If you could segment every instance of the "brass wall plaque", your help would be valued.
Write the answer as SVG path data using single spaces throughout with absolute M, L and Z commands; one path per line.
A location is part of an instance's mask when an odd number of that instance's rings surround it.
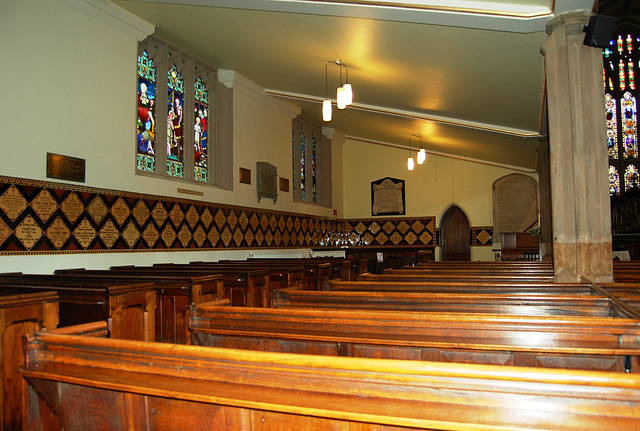
M 285 192 L 289 192 L 289 179 L 284 178 L 280 177 L 279 180 L 279 190 Z
M 277 200 L 277 168 L 269 163 L 265 162 L 257 162 L 257 187 L 258 203 L 262 197 L 270 198 L 274 200 L 274 204 Z
M 85 182 L 85 159 L 72 157 L 51 153 L 47 153 L 47 177 L 51 178 L 81 182 Z
M 251 170 L 249 169 L 244 168 L 240 167 L 239 170 L 239 182 L 243 184 L 251 184 Z

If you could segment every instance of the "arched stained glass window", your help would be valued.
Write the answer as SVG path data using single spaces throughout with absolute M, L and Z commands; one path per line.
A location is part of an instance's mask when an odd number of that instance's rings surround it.
M 168 86 L 167 109 L 167 149 L 167 173 L 172 176 L 180 177 L 184 176 L 184 91 L 184 79 L 176 64 L 172 64 L 169 69 L 167 74 Z
M 327 182 L 323 182 L 323 178 L 330 178 L 330 163 L 325 162 L 330 156 L 330 143 L 325 142 L 322 132 L 322 127 L 299 115 L 292 121 L 292 132 L 293 196 L 295 200 L 324 205 L 331 205 L 331 192 Z
M 640 39 L 632 34 L 623 33 L 618 35 L 610 42 L 610 46 L 603 51 L 603 70 L 605 94 L 604 106 L 605 110 L 607 137 L 607 145 L 609 160 L 610 195 L 623 200 L 629 192 L 638 188 L 638 172 L 640 165 L 638 159 L 638 122 L 637 99 L 635 80 L 635 74 L 640 62 Z
M 307 145 L 305 132 L 301 128 L 300 133 L 300 148 L 299 152 L 300 156 L 299 168 L 300 174 L 300 192 L 302 201 L 307 199 L 306 174 L 306 153 Z
M 617 112 L 615 102 L 612 97 L 608 92 L 605 96 L 606 123 L 607 129 L 607 137 L 608 153 L 610 158 L 618 158 L 618 151 L 617 128 Z
M 628 191 L 633 188 L 638 188 L 640 184 L 639 181 L 639 175 L 638 168 L 634 165 L 631 164 L 626 167 L 625 172 L 625 191 Z
M 623 142 L 623 158 L 637 158 L 637 122 L 636 99 L 630 92 L 625 92 L 621 101 L 621 110 L 623 114 L 622 128 Z
M 208 70 L 202 67 L 196 67 L 196 77 L 194 85 L 194 178 L 199 181 L 207 182 L 209 178 L 209 159 L 210 155 L 209 148 L 209 138 L 211 131 L 212 122 L 208 87 L 211 75 Z
M 312 140 L 311 138 L 312 143 L 311 152 L 311 168 L 312 190 L 312 201 L 317 203 L 318 199 L 317 178 L 318 173 L 317 170 L 317 139 L 320 139 L 314 134 L 312 134 Z
M 155 106 L 156 93 L 156 67 L 154 61 L 150 56 L 148 50 L 144 49 L 138 56 L 138 91 L 137 95 L 138 111 L 138 115 L 136 127 L 137 143 L 137 154 L 136 165 L 139 170 L 155 172 L 155 155 L 156 145 L 155 134 L 156 112 Z
M 233 118 L 226 103 L 218 105 L 217 100 L 228 101 L 231 97 L 230 88 L 219 85 L 218 71 L 155 37 L 148 37 L 138 45 L 137 125 L 138 133 L 136 160 L 137 174 L 190 182 L 201 185 L 209 184 L 231 189 L 232 151 L 231 126 Z M 218 121 L 218 112 L 223 112 L 223 121 Z
M 620 193 L 620 178 L 617 169 L 613 166 L 609 165 L 609 170 L 610 194 L 611 195 L 619 195 Z

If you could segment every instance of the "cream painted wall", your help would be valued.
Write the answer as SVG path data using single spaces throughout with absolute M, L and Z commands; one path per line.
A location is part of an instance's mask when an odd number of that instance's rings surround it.
M 438 228 L 442 217 L 448 207 L 455 203 L 465 212 L 472 226 L 493 226 L 493 210 L 492 187 L 494 181 L 501 177 L 518 171 L 504 167 L 430 154 L 423 165 L 416 165 L 414 171 L 408 171 L 407 166 L 408 150 L 394 147 L 372 144 L 354 140 L 347 140 L 343 149 L 343 155 L 345 162 L 343 170 L 344 218 L 371 218 L 371 182 L 386 177 L 390 177 L 405 180 L 405 193 L 406 217 L 435 216 Z M 472 260 L 494 260 L 494 254 L 491 247 L 472 247 Z M 359 168 L 355 169 L 348 161 L 358 160 Z M 439 247 L 435 254 L 439 258 Z M 533 172 L 532 176 L 537 179 L 537 175 Z
M 333 215 L 330 208 L 292 202 L 292 193 L 281 193 L 276 203 L 268 199 L 257 202 L 255 175 L 256 161 L 267 161 L 277 166 L 279 175 L 291 179 L 291 111 L 268 96 L 235 90 L 234 111 L 234 192 L 176 180 L 167 180 L 137 175 L 135 167 L 136 69 L 137 39 L 121 29 L 111 16 L 95 18 L 83 12 L 87 4 L 78 0 L 22 0 L 2 2 L 0 12 L 0 54 L 4 65 L 0 88 L 3 99 L 0 107 L 3 129 L 1 141 L 0 175 L 41 180 L 46 180 L 46 153 L 51 152 L 86 159 L 86 186 L 175 197 L 274 210 L 326 216 Z M 3 256 L 0 260 L 0 271 L 49 272 L 57 268 L 87 266 L 103 268 L 120 264 L 145 264 L 149 262 L 183 261 L 190 253 L 155 253 L 104 253 L 85 255 Z M 252 169 L 252 186 L 238 184 L 239 166 Z M 178 194 L 178 187 L 203 192 L 203 197 Z M 204 252 L 200 259 L 217 260 L 223 252 Z M 233 253 L 233 257 L 249 255 L 249 250 Z M 295 253 L 308 256 L 311 250 L 300 250 Z M 134 23 L 139 18 L 130 16 Z

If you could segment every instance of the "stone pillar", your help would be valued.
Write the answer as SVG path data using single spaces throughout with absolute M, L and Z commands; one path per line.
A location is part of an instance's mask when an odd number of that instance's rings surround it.
M 547 25 L 548 38 L 541 49 L 545 57 L 549 134 L 549 146 L 554 268 L 556 282 L 579 282 L 583 277 L 596 282 L 612 282 L 613 276 L 610 207 L 603 82 L 602 71 L 602 49 L 585 46 L 583 29 L 591 14 L 584 12 L 569 12 L 553 18 Z

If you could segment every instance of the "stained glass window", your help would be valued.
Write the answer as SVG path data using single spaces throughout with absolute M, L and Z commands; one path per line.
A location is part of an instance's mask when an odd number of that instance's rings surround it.
M 607 141 L 609 157 L 618 159 L 617 121 L 617 110 L 615 101 L 610 94 L 606 93 L 605 98 L 606 124 L 607 128 Z
M 320 137 L 316 137 L 313 133 L 311 139 L 312 143 L 311 152 L 311 169 L 312 191 L 311 189 L 312 195 L 312 201 L 317 203 L 318 199 L 317 178 L 318 171 L 317 173 L 317 140 Z
M 231 186 L 228 174 L 232 167 L 231 158 L 231 142 L 226 123 L 221 125 L 223 145 L 221 149 L 214 129 L 217 117 L 215 98 L 221 95 L 225 98 L 230 97 L 225 88 L 217 86 L 218 75 L 216 70 L 211 68 L 160 40 L 150 37 L 139 43 L 138 55 L 137 122 L 138 149 L 136 156 L 137 172 L 198 182 L 213 184 L 226 188 Z
M 138 114 L 136 127 L 137 145 L 137 152 L 136 165 L 138 170 L 155 172 L 155 153 L 156 145 L 155 134 L 156 112 L 155 108 L 156 72 L 156 68 L 153 59 L 150 58 L 149 52 L 145 49 L 138 56 L 138 90 L 137 94 Z
M 300 156 L 300 191 L 302 201 L 307 199 L 306 174 L 306 151 L 307 145 L 305 132 L 302 130 L 300 130 L 300 148 L 299 152 Z
M 635 81 L 635 75 L 640 59 L 640 38 L 633 35 L 624 33 L 617 36 L 610 42 L 610 46 L 603 51 L 603 71 L 605 94 L 604 104 L 606 121 L 607 145 L 609 160 L 610 195 L 623 199 L 629 192 L 638 188 L 638 172 L 640 165 L 638 159 L 638 127 L 637 96 Z
M 630 92 L 625 92 L 621 101 L 621 110 L 623 114 L 622 130 L 623 138 L 623 158 L 633 158 L 637 157 L 637 122 L 636 99 Z
M 167 173 L 172 176 L 180 177 L 184 177 L 184 79 L 176 64 L 172 64 L 167 73 L 168 86 L 167 109 Z
M 631 164 L 626 167 L 625 174 L 625 191 L 628 191 L 633 188 L 638 188 L 640 184 L 639 183 L 639 174 L 638 169 L 635 165 Z
M 194 176 L 197 181 L 208 181 L 208 140 L 210 123 L 209 112 L 209 99 L 207 86 L 201 77 L 197 77 L 195 81 L 194 96 L 195 100 L 194 115 L 195 120 L 194 125 Z
M 314 203 L 324 203 L 323 198 L 329 203 L 330 197 L 330 193 L 326 185 L 324 189 L 321 188 L 323 174 L 322 167 L 321 144 L 322 146 L 322 128 L 304 117 L 298 116 L 293 120 L 292 129 L 293 195 L 295 200 Z M 330 171 L 325 175 L 330 176 Z
M 610 195 L 619 195 L 620 193 L 620 180 L 619 175 L 617 169 L 613 166 L 609 165 L 609 175 L 610 191 Z

